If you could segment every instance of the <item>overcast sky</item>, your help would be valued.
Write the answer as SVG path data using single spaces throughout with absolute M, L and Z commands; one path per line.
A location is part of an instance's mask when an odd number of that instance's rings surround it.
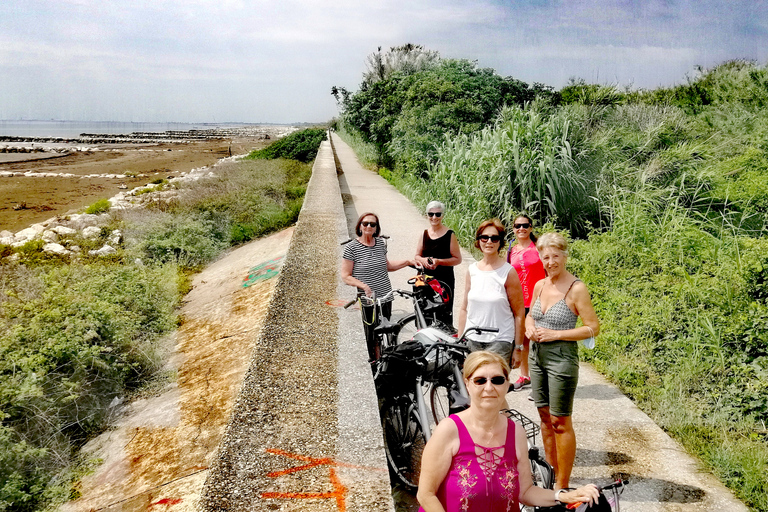
M 561 87 L 573 76 L 589 81 L 647 88 L 684 82 L 697 65 L 708 67 L 729 59 L 746 58 L 765 64 L 768 57 L 768 2 L 760 0 L 646 0 L 624 1 L 594 0 L 467 0 L 335 0 L 331 1 L 287 0 L 257 1 L 219 0 L 0 0 L 0 119 L 50 119 L 90 121 L 267 122 L 323 122 L 336 115 L 336 105 L 329 91 L 334 84 L 357 90 L 368 53 L 411 42 L 440 52 L 441 56 L 473 59 L 505 76 Z

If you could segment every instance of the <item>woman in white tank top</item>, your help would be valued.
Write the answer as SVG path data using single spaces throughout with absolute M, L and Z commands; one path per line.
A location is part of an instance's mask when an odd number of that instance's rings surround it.
M 500 251 L 504 244 L 506 230 L 498 219 L 492 219 L 484 222 L 477 228 L 475 246 L 483 253 L 483 259 L 469 266 L 465 282 L 465 296 L 459 313 L 458 328 L 460 334 L 470 327 L 483 327 L 498 328 L 499 332 L 473 336 L 479 343 L 474 346 L 495 351 L 508 358 L 512 367 L 519 363 L 520 349 L 523 343 L 524 327 L 524 301 L 522 289 L 517 272 L 512 271 L 513 267 L 500 256 Z M 501 346 L 497 344 L 482 347 L 482 343 L 488 343 L 494 341 L 505 342 Z M 514 358 L 509 357 L 514 347 Z

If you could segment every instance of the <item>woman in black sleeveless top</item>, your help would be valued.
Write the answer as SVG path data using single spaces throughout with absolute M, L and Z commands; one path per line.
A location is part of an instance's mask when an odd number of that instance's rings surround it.
M 448 325 L 453 325 L 453 302 L 455 290 L 455 281 L 453 267 L 461 263 L 462 259 L 458 242 L 455 233 L 442 224 L 445 207 L 440 201 L 432 201 L 427 206 L 426 211 L 430 225 L 424 232 L 418 242 L 415 261 L 423 266 L 428 271 L 427 273 L 449 286 L 449 301 L 446 307 L 437 318 Z

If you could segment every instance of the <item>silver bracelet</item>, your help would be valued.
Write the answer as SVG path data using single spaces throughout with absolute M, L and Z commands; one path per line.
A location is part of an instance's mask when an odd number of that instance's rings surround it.
M 514 349 L 517 350 L 521 351 L 524 350 L 524 345 L 522 344 L 520 345 L 515 345 Z
M 561 505 L 565 505 L 565 503 L 561 502 L 559 498 L 561 493 L 565 491 L 565 489 L 557 489 L 559 490 L 555 491 L 554 498 L 557 504 Z

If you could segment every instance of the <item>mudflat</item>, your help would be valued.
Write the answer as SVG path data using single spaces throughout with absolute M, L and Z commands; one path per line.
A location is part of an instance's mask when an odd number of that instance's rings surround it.
M 246 154 L 254 149 L 262 149 L 276 138 L 266 139 L 262 136 L 232 138 L 212 138 L 208 140 L 146 143 L 122 143 L 89 145 L 87 150 L 73 146 L 71 151 L 63 153 L 18 153 L 0 154 L 0 229 L 15 232 L 55 216 L 68 214 L 82 209 L 100 199 L 108 199 L 123 189 L 131 189 L 161 178 L 166 178 L 201 167 L 212 165 L 218 160 L 231 155 Z

